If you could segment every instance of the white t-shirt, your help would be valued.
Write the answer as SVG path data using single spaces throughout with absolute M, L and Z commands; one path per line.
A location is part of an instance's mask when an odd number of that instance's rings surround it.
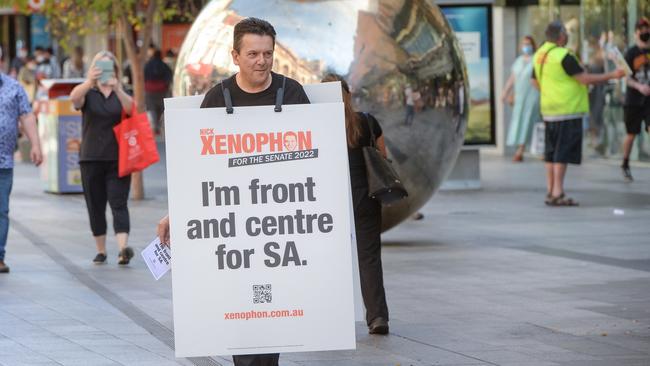
M 407 105 L 412 106 L 414 105 L 413 94 L 411 87 L 406 87 L 404 94 L 405 92 L 406 103 Z

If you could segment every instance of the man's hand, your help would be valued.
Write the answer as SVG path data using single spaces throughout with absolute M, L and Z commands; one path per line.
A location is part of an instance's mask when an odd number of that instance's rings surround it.
M 639 84 L 637 88 L 637 90 L 645 96 L 650 96 L 650 85 L 643 84 Z
M 32 146 L 30 153 L 30 157 L 32 162 L 37 166 L 39 166 L 42 162 L 43 158 L 42 157 L 42 153 L 40 149 L 40 146 L 36 145 L 38 146 Z
M 157 229 L 157 233 L 160 240 L 163 245 L 165 245 L 170 246 L 171 244 L 170 240 L 169 221 L 169 217 L 167 214 L 166 216 L 162 218 L 159 222 Z

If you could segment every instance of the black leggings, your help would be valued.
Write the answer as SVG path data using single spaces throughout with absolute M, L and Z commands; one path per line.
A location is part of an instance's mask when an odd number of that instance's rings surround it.
M 94 236 L 106 235 L 107 230 L 106 215 L 106 207 L 107 201 L 110 206 L 113 217 L 113 225 L 115 233 L 129 233 L 130 229 L 130 222 L 127 204 L 130 187 L 130 175 L 122 178 L 118 178 L 118 165 L 117 161 L 88 161 L 80 163 L 83 190 L 88 212 L 91 229 Z
M 383 282 L 383 273 L 381 257 L 381 205 L 378 201 L 368 198 L 367 183 L 362 186 L 353 186 L 352 191 L 358 256 L 361 288 L 364 304 L 366 308 L 366 320 L 369 325 L 374 319 L 381 317 L 388 321 L 388 310 Z

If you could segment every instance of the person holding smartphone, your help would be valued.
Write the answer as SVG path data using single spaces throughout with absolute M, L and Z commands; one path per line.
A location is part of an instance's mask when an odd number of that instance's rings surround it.
M 98 252 L 93 261 L 96 265 L 105 263 L 107 258 L 106 245 L 107 224 L 106 219 L 106 205 L 109 204 L 113 217 L 113 226 L 119 248 L 118 265 L 127 265 L 133 256 L 133 250 L 127 245 L 130 226 L 129 214 L 127 204 L 130 187 L 130 176 L 118 177 L 118 145 L 112 128 L 122 120 L 122 110 L 131 111 L 133 100 L 123 89 L 120 81 L 118 64 L 113 54 L 107 51 L 101 51 L 93 58 L 85 81 L 74 88 L 70 95 L 73 105 L 82 112 L 82 139 L 79 158 L 82 178 L 82 184 L 92 232 Z

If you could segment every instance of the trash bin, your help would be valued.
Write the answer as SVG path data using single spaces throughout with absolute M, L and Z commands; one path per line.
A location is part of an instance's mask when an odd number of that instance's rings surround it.
M 36 102 L 36 109 L 38 113 L 38 127 L 43 153 L 43 161 L 40 170 L 46 193 L 82 193 L 80 166 L 79 168 L 79 154 L 81 139 L 82 120 L 80 111 L 75 110 L 69 98 L 69 94 L 74 87 L 84 81 L 83 79 L 52 79 L 41 81 L 47 90 L 47 95 Z

